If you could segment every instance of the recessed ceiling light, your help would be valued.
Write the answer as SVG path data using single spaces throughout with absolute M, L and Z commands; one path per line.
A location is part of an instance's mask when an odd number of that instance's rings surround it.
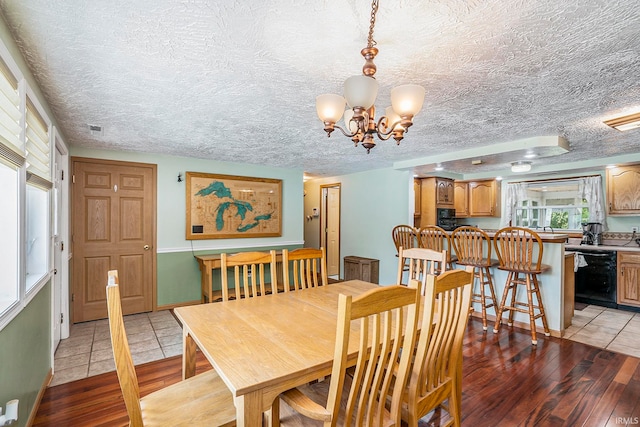
M 607 165 L 606 168 L 609 169 L 613 169 L 617 167 L 616 165 Z
M 482 164 L 482 160 L 480 159 L 473 159 L 471 162 L 472 165 L 477 165 Z
M 640 113 L 636 113 L 630 115 L 619 117 L 604 121 L 605 124 L 616 129 L 620 131 L 625 131 L 633 129 L 640 127 Z
M 502 176 L 498 176 L 495 178 L 497 181 L 500 181 L 504 178 Z
M 435 168 L 435 171 L 440 171 L 444 170 L 444 167 L 440 164 L 438 163 Z
M 523 156 L 528 159 L 535 158 L 537 156 L 536 153 L 530 151 L 528 152 Z
M 518 173 L 527 172 L 531 170 L 531 162 L 523 161 L 519 161 L 511 163 L 511 171 L 515 173 Z

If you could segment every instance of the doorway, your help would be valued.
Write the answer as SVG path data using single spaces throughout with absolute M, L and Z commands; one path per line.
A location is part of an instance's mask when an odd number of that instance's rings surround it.
M 54 353 L 60 340 L 69 336 L 68 297 L 69 293 L 68 226 L 69 207 L 68 200 L 68 153 L 64 144 L 60 141 L 56 132 L 55 140 L 53 194 L 53 246 L 54 250 L 53 259 L 53 264 L 52 315 L 52 349 Z
M 119 270 L 123 315 L 151 311 L 155 308 L 156 278 L 156 176 L 157 166 L 153 164 L 137 163 L 72 157 L 73 183 L 72 197 L 73 233 L 73 288 L 72 299 L 74 323 L 108 317 L 105 290 L 108 270 L 115 269 Z
M 339 280 L 340 272 L 340 201 L 341 185 L 339 184 L 320 185 L 321 195 L 321 211 L 320 226 L 321 246 L 325 248 L 327 260 L 327 269 L 328 275 Z

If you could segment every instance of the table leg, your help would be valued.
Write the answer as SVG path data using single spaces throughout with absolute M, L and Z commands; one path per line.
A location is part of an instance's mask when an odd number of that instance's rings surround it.
M 191 336 L 186 328 L 183 328 L 183 364 L 182 368 L 183 376 L 183 380 L 194 376 L 196 369 L 196 351 L 197 347 L 195 342 Z
M 263 397 L 261 391 L 255 391 L 245 395 L 239 396 L 234 399 L 234 401 L 236 408 L 236 422 L 238 427 L 262 427 L 263 415 Z

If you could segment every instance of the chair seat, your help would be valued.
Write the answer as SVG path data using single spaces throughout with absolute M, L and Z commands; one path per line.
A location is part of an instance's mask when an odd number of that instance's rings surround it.
M 150 394 L 140 399 L 144 426 L 235 426 L 236 412 L 232 394 L 217 373 L 211 370 L 167 387 Z
M 540 274 L 547 271 L 551 269 L 551 265 L 542 264 L 541 263 L 539 271 L 538 269 L 514 268 L 510 268 L 502 266 L 497 267 L 499 270 L 517 272 L 515 273 L 536 274 Z
M 498 260 L 493 259 L 489 260 L 485 258 L 477 260 L 458 260 L 455 262 L 459 265 L 465 266 L 482 267 L 491 267 L 496 266 L 499 264 Z

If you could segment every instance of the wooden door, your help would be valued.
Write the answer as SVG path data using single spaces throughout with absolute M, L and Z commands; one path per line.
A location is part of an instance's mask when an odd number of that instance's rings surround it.
M 340 272 L 340 184 L 334 184 L 327 186 L 321 186 L 322 209 L 321 228 L 321 245 L 326 249 L 327 267 L 327 274 L 330 276 L 339 276 Z
M 73 291 L 72 298 L 74 322 L 93 320 L 107 317 L 106 294 L 107 270 L 117 269 L 119 273 L 123 314 L 153 311 L 155 298 L 155 281 L 156 191 L 156 165 L 81 158 L 73 158 L 73 220 Z

